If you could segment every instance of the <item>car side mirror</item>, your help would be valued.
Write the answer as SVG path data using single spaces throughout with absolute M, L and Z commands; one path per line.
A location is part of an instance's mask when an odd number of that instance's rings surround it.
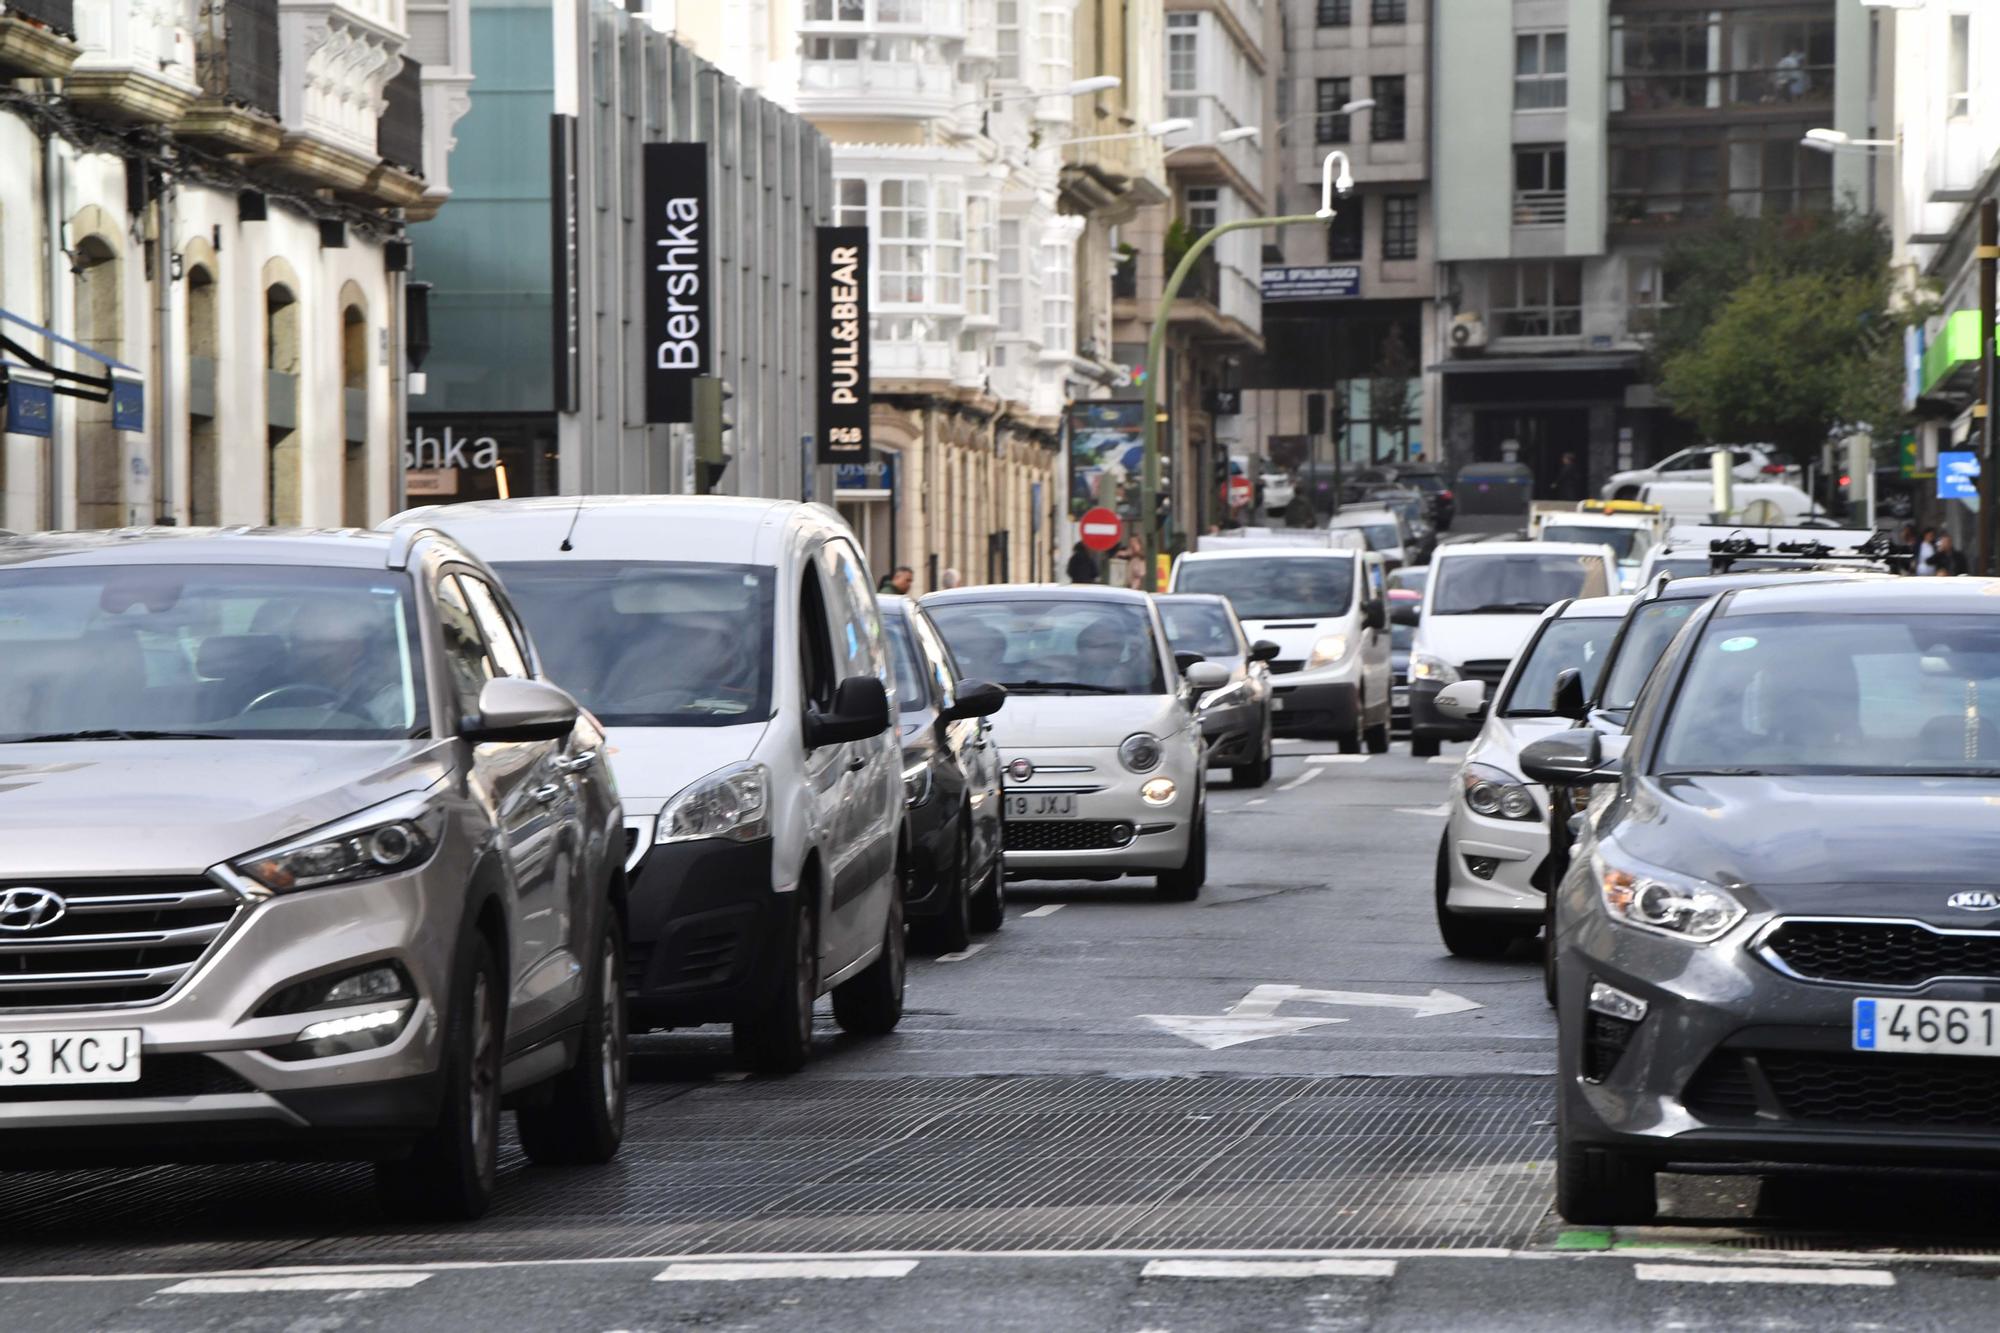
M 1409 602 L 1398 602 L 1390 608 L 1389 618 L 1393 624 L 1409 627 L 1414 627 L 1419 624 L 1421 616 L 1421 605 Z
M 1379 600 L 1370 600 L 1363 605 L 1363 625 L 1367 630 L 1381 630 L 1388 625 L 1387 611 L 1383 602 Z
M 1605 755 L 1601 736 L 1594 729 L 1580 729 L 1532 742 L 1519 753 L 1521 772 L 1532 782 L 1550 786 L 1599 784 L 1619 781 L 1623 762 L 1620 757 Z
M 1441 716 L 1461 721 L 1477 721 L 1484 715 L 1487 707 L 1486 682 L 1482 680 L 1462 680 L 1445 687 L 1435 698 L 1434 705 Z
M 561 739 L 571 734 L 580 716 L 580 706 L 567 692 L 548 682 L 523 677 L 505 677 L 488 680 L 480 690 L 477 715 L 465 719 L 459 730 L 460 737 L 474 744 L 494 742 L 529 742 Z
M 1001 685 L 979 680 L 961 680 L 957 687 L 953 703 L 942 712 L 945 721 L 955 721 L 989 716 L 999 710 L 1006 702 L 1007 692 Z
M 1580 669 L 1568 668 L 1558 673 L 1552 697 L 1551 711 L 1558 716 L 1574 721 L 1582 721 L 1587 715 L 1588 708 Z
M 1282 649 L 1280 645 L 1272 641 L 1260 639 L 1251 645 L 1250 659 L 1254 661 L 1268 663 L 1274 661 L 1280 656 Z
M 1174 652 L 1174 657 L 1177 670 L 1184 675 L 1193 666 L 1206 660 L 1203 654 L 1196 652 L 1184 650 Z
M 808 750 L 827 745 L 869 739 L 885 732 L 890 724 L 887 690 L 879 678 L 871 675 L 856 675 L 840 681 L 836 689 L 833 707 L 830 712 L 807 711 L 805 725 L 805 738 Z
M 1184 675 L 1187 684 L 1197 692 L 1205 692 L 1221 688 L 1229 683 L 1232 675 L 1228 668 L 1218 663 L 1199 661 L 1185 668 Z

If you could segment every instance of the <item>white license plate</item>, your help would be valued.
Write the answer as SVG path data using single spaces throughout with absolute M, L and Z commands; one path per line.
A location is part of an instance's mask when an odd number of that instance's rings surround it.
M 1976 1002 L 1954 1003 L 1902 998 L 1856 998 L 1853 1007 L 1853 1048 L 1857 1050 L 1955 1054 L 1978 1056 L 2000 1056 L 2000 1004 Z
M 141 1030 L 60 1031 L 8 1034 L 0 1033 L 0 1088 L 49 1085 L 136 1082 L 141 1074 Z
M 1271 702 L 1272 711 L 1285 711 L 1286 707 L 1286 701 L 1284 697 L 1280 695 L 1274 695 Z
M 1075 795 L 1071 793 L 1008 793 L 1006 800 L 1006 814 L 1008 818 L 1033 819 L 1072 818 L 1076 816 Z

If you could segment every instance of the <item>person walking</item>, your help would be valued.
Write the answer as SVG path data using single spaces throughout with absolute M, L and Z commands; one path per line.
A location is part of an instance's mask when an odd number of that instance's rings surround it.
M 881 580 L 877 590 L 878 594 L 908 595 L 914 581 L 914 572 L 909 566 L 897 566 L 892 572 Z
M 1936 529 L 1925 526 L 1918 540 L 1916 548 L 1916 572 L 1920 574 L 1929 573 L 1931 560 L 1935 553 Z
M 1956 550 L 1953 540 L 1949 533 L 1940 533 L 1936 539 L 1935 550 L 1929 562 L 1929 572 L 1938 576 L 1958 576 L 1968 573 L 1967 562 L 1963 554 Z
M 1585 482 L 1583 472 L 1575 452 L 1564 452 L 1561 457 L 1560 466 L 1553 483 L 1554 498 L 1560 501 L 1579 501 L 1585 498 Z
M 1066 572 L 1070 582 L 1074 584 L 1090 584 L 1099 582 L 1100 572 L 1096 558 L 1085 543 L 1078 541 L 1074 546 L 1066 567 Z
M 947 568 L 941 573 L 940 588 L 946 590 L 957 588 L 961 586 L 962 580 L 960 573 L 954 568 Z

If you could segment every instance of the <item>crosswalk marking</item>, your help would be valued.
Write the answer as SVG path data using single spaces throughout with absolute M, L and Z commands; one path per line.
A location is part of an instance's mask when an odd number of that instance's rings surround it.
M 1635 1277 L 1641 1281 L 1711 1284 L 1752 1284 L 1892 1287 L 1896 1285 L 1895 1275 L 1889 1271 L 1877 1269 L 1784 1267 L 1772 1266 L 1721 1266 L 1702 1264 L 1640 1264 L 1635 1265 Z
M 1365 754 L 1317 754 L 1306 756 L 1306 762 L 1312 764 L 1359 764 L 1367 762 L 1372 756 Z
M 1169 1277 L 1219 1279 L 1242 1279 L 1339 1277 L 1390 1278 L 1396 1273 L 1396 1261 L 1383 1259 L 1249 1260 L 1158 1259 L 1148 1262 L 1142 1271 L 1142 1278 Z
M 898 1278 L 905 1277 L 918 1266 L 918 1260 L 810 1260 L 785 1262 L 696 1262 L 674 1263 L 655 1276 L 654 1281 L 715 1281 Z
M 1065 904 L 1057 903 L 1040 906 L 1022 913 L 1023 918 L 1036 918 L 1049 916 L 1060 910 Z
M 991 941 L 981 941 L 969 945 L 963 950 L 940 954 L 936 958 L 936 962 L 947 963 L 965 961 L 988 947 Z
M 392 1290 L 414 1287 L 432 1276 L 426 1272 L 384 1272 L 380 1273 L 329 1273 L 255 1277 L 220 1277 L 188 1279 L 162 1289 L 159 1294 L 238 1294 L 271 1292 Z

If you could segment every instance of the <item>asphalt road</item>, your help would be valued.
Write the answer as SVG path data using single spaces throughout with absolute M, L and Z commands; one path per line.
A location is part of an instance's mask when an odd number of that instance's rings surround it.
M 617 1164 L 598 1170 L 532 1170 L 510 1149 L 498 1207 L 475 1225 L 417 1231 L 385 1221 L 356 1167 L 159 1168 L 0 1177 L 0 1328 L 45 1330 L 682 1329 L 1045 1330 L 1987 1328 L 2000 1264 L 2000 1210 L 1956 1180 L 1669 1178 L 1662 1187 L 1670 1224 L 1626 1233 L 1567 1228 L 1550 1211 L 1552 1026 L 1532 954 L 1489 964 L 1445 956 L 1431 926 L 1430 879 L 1451 767 L 1407 756 L 1344 757 L 1292 742 L 1266 790 L 1213 792 L 1210 885 L 1196 904 L 1163 904 L 1122 885 L 1016 885 L 1006 927 L 960 955 L 913 964 L 905 1026 L 889 1040 L 853 1041 L 823 1019 L 818 1060 L 790 1081 L 745 1078 L 719 1029 L 639 1039 L 629 1141 Z

